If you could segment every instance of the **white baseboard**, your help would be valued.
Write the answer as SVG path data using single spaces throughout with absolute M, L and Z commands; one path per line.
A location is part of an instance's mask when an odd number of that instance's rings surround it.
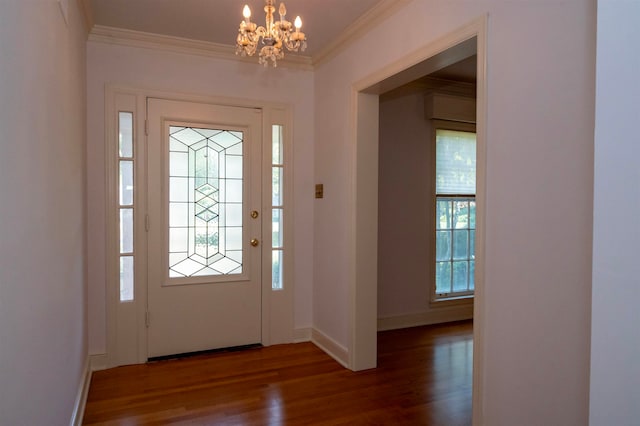
M 333 358 L 339 363 L 346 368 L 349 368 L 349 353 L 346 348 L 335 341 L 318 330 L 314 328 L 311 331 L 311 342 L 317 346 Z
M 294 329 L 294 343 L 308 342 L 311 341 L 312 331 L 313 330 L 309 327 L 305 328 L 300 328 Z
M 433 309 L 427 312 L 389 317 L 381 318 L 378 319 L 378 331 L 384 331 L 419 326 L 465 320 L 473 318 L 473 305 L 465 305 L 461 306 L 450 307 L 439 309 Z
M 98 371 L 107 369 L 107 354 L 95 354 L 89 356 L 90 368 L 92 372 L 94 371 Z
M 71 418 L 70 426 L 78 426 L 82 425 L 83 417 L 90 384 L 92 371 L 90 368 L 89 356 L 85 360 L 82 373 L 82 378 L 80 383 Z

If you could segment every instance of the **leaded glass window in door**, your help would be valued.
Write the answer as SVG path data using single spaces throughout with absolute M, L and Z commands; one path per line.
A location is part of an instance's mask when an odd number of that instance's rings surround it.
M 239 131 L 191 127 L 169 126 L 169 278 L 238 274 L 243 272 L 242 244 L 243 238 L 243 133 Z

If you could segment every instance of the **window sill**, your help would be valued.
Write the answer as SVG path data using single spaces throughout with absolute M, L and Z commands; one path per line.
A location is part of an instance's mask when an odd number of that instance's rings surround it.
M 444 297 L 436 299 L 432 299 L 430 303 L 431 307 L 445 307 L 452 306 L 469 305 L 473 305 L 474 301 L 474 295 L 469 295 L 457 296 L 453 295 L 455 296 Z

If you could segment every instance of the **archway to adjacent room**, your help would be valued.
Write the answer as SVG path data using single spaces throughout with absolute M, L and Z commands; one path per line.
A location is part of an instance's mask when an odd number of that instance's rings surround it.
M 372 259 L 377 259 L 378 243 L 378 141 L 379 99 L 380 95 L 473 55 L 477 54 L 477 180 L 475 296 L 474 310 L 473 389 L 474 418 L 479 415 L 483 358 L 484 254 L 485 233 L 484 224 L 485 215 L 486 122 L 486 17 L 482 17 L 466 26 L 428 45 L 408 56 L 356 83 L 353 88 L 353 109 L 352 123 L 354 147 L 353 164 L 354 200 L 352 214 L 352 250 L 355 261 L 350 275 L 351 319 L 350 367 L 354 370 L 362 370 L 375 367 L 377 352 L 377 293 L 378 287 L 377 268 L 372 267 Z

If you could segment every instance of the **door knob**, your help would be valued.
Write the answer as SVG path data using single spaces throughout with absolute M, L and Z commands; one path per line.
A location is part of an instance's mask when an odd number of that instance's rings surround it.
M 259 240 L 255 238 L 253 238 L 252 240 L 251 238 L 250 244 L 254 247 L 255 247 L 259 245 Z
M 258 218 L 259 214 L 258 211 L 255 210 L 251 212 L 251 217 L 254 219 Z

